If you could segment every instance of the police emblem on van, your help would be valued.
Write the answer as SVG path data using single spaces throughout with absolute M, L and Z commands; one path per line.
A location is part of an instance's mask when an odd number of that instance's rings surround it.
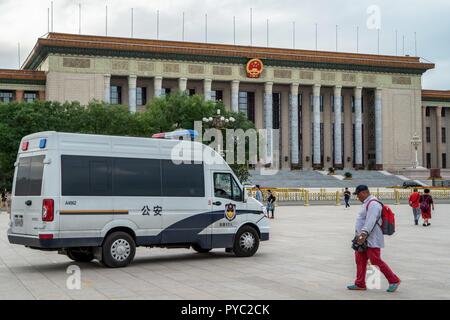
M 234 220 L 236 216 L 236 205 L 231 203 L 225 205 L 225 218 L 230 221 Z

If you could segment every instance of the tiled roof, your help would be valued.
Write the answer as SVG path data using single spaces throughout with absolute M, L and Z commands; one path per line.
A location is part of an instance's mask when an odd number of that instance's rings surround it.
M 0 79 L 11 79 L 32 80 L 46 80 L 46 76 L 44 71 L 25 70 L 3 69 L 0 69 Z
M 0 83 L 19 84 L 26 84 L 45 85 L 46 81 L 46 76 L 45 72 L 41 71 L 29 70 L 22 70 L 4 69 L 0 69 Z
M 106 54 L 116 52 L 133 52 L 142 56 L 147 53 L 168 54 L 174 54 L 185 57 L 191 56 L 214 57 L 215 61 L 219 62 L 221 58 L 239 58 L 243 59 L 256 58 L 273 61 L 298 62 L 313 64 L 336 64 L 340 66 L 360 66 L 414 70 L 422 72 L 435 67 L 433 63 L 422 63 L 418 57 L 412 57 L 377 55 L 319 51 L 274 48 L 230 45 L 174 41 L 95 36 L 54 33 L 50 33 L 44 38 L 39 38 L 33 50 L 24 64 L 24 68 L 35 67 L 36 63 L 32 63 L 37 59 L 42 58 L 44 48 L 76 48 L 80 50 L 93 49 L 100 53 Z
M 450 101 L 450 90 L 422 90 L 422 99 L 426 101 Z

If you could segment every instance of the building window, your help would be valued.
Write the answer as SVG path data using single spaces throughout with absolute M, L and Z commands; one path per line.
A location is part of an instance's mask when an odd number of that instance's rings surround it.
M 14 100 L 14 95 L 12 91 L 0 91 L 0 102 L 2 102 L 6 103 L 10 102 Z
M 272 104 L 273 112 L 273 124 L 272 128 L 275 129 L 280 129 L 280 120 L 281 112 L 280 114 L 281 108 L 281 94 L 279 93 L 274 93 L 272 94 L 273 100 Z
M 162 88 L 161 92 L 161 96 L 166 96 L 171 94 L 171 88 Z
M 361 99 L 361 113 L 364 113 L 364 96 L 362 96 Z
M 255 122 L 255 97 L 254 92 L 239 92 L 238 106 L 238 110 L 246 115 L 248 120 Z
M 331 95 L 330 98 L 330 103 L 332 112 L 334 113 L 334 104 L 335 98 L 334 100 L 334 95 Z
M 355 96 L 352 96 L 351 104 L 352 112 L 353 114 L 355 111 Z
M 431 153 L 426 153 L 426 166 L 429 170 L 431 167 Z
M 426 127 L 426 143 L 430 143 L 431 141 L 431 129 L 430 127 Z
M 138 106 L 142 106 L 147 104 L 146 89 L 146 87 L 137 87 L 136 90 L 136 103 Z
M 425 107 L 425 111 L 426 117 L 430 117 L 430 107 Z
M 195 95 L 196 93 L 195 89 L 188 89 L 188 95 L 191 96 Z
M 445 117 L 445 108 L 442 108 L 441 111 L 441 117 Z
M 37 100 L 37 94 L 34 92 L 25 92 L 24 95 L 24 101 L 28 103 Z
M 119 86 L 111 86 L 110 89 L 110 99 L 111 104 L 121 104 L 122 102 L 121 87 Z
M 218 102 L 219 101 L 223 101 L 223 91 L 221 90 L 212 90 L 211 93 L 211 100 L 214 101 Z
M 447 168 L 447 160 L 446 153 L 443 153 L 442 156 L 442 168 L 445 169 Z
M 444 127 L 442 128 L 441 129 L 441 140 L 442 140 L 441 142 L 445 144 L 446 142 L 446 128 Z

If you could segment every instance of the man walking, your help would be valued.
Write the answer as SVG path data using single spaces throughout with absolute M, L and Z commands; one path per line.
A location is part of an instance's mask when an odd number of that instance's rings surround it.
M 350 201 L 351 194 L 349 190 L 347 189 L 349 188 L 345 188 L 344 194 L 345 208 L 350 208 L 349 199 Z
M 255 199 L 259 201 L 261 203 L 263 203 L 263 194 L 261 188 L 260 190 L 260 185 L 256 185 L 256 190 Z
M 420 198 L 421 196 L 417 188 L 415 188 L 409 198 L 409 204 L 413 211 L 413 214 L 415 225 L 418 225 L 419 219 L 421 214 L 420 205 Z
M 395 292 L 399 286 L 401 281 L 381 258 L 381 250 L 384 246 L 384 236 L 381 228 L 382 222 L 382 205 L 377 198 L 371 195 L 367 186 L 363 185 L 359 185 L 356 189 L 354 193 L 363 204 L 357 216 L 355 228 L 358 245 L 362 245 L 367 244 L 367 250 L 355 251 L 355 259 L 357 267 L 357 273 L 355 283 L 346 287 L 350 290 L 366 290 L 366 277 L 367 261 L 370 260 L 371 264 L 378 267 L 381 272 L 388 279 L 389 285 L 387 292 Z

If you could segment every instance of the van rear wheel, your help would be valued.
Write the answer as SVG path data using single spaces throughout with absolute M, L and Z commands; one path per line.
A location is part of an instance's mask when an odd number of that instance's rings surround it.
M 102 247 L 102 263 L 108 267 L 115 268 L 124 267 L 131 263 L 134 258 L 136 249 L 135 241 L 133 239 L 128 233 L 122 232 L 114 232 L 109 235 L 105 240 Z
M 200 247 L 198 244 L 193 244 L 192 247 L 196 252 L 201 253 L 207 253 L 211 251 L 213 249 L 209 248 L 210 249 Z
M 257 231 L 253 228 L 247 225 L 242 227 L 237 233 L 235 237 L 233 251 L 237 257 L 248 257 L 252 256 L 257 252 L 259 245 L 260 240 Z
M 79 249 L 67 249 L 67 256 L 72 260 L 78 262 L 91 262 L 94 258 L 94 254 L 90 251 Z

